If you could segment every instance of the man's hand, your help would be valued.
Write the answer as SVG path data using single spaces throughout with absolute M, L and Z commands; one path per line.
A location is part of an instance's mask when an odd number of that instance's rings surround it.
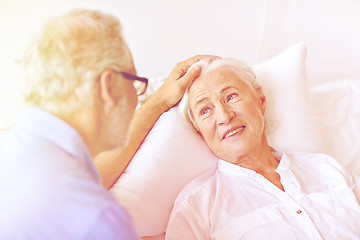
M 171 72 L 168 77 L 164 83 L 153 95 L 154 98 L 156 98 L 158 103 L 161 104 L 163 109 L 167 110 L 172 107 L 179 102 L 187 88 L 190 83 L 200 75 L 201 69 L 199 68 L 193 68 L 189 69 L 192 65 L 200 60 L 205 59 L 212 61 L 220 58 L 221 57 L 210 55 L 197 55 L 177 64 Z
M 103 187 L 110 188 L 124 171 L 151 129 L 161 114 L 179 102 L 189 84 L 192 81 L 198 77 L 200 73 L 200 69 L 189 68 L 195 63 L 203 59 L 207 59 L 211 61 L 219 58 L 219 57 L 208 55 L 198 55 L 177 64 L 161 87 L 143 104 L 136 111 L 131 123 L 129 131 L 129 140 L 127 144 L 124 148 L 112 151 L 104 152 L 95 158 L 95 163 L 102 177 Z

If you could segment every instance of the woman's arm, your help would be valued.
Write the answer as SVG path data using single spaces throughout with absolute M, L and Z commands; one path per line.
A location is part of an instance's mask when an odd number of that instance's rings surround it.
M 136 110 L 129 129 L 129 141 L 125 147 L 117 150 L 104 152 L 98 155 L 95 159 L 95 163 L 100 173 L 102 179 L 102 183 L 105 188 L 110 188 L 117 180 L 123 172 L 139 148 L 145 138 L 161 114 L 179 102 L 190 82 L 197 78 L 200 73 L 200 69 L 188 68 L 196 62 L 202 59 L 208 59 L 213 60 L 219 58 L 215 56 L 205 55 L 198 55 L 177 64 L 159 90 L 150 97 L 141 107 Z

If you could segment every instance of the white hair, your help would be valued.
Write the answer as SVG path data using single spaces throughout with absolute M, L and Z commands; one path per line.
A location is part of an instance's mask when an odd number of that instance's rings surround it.
M 258 95 L 262 94 L 262 88 L 260 84 L 256 79 L 256 75 L 250 66 L 243 62 L 237 59 L 231 58 L 222 58 L 216 60 L 212 62 L 206 60 L 202 60 L 196 63 L 192 67 L 198 64 L 201 68 L 200 78 L 204 75 L 217 70 L 224 69 L 231 71 L 238 75 L 240 79 L 249 84 L 250 88 Z M 179 111 L 184 119 L 188 122 L 192 123 L 196 130 L 200 131 L 199 130 L 193 118 L 193 115 L 190 109 L 189 104 L 189 89 L 192 83 L 190 83 L 181 100 L 179 104 Z
M 106 69 L 121 70 L 132 68 L 132 57 L 127 45 L 122 35 L 122 27 L 118 19 L 114 16 L 97 11 L 77 9 L 63 15 L 55 18 L 47 22 L 33 39 L 24 54 L 23 63 L 25 82 L 22 93 L 24 98 L 25 103 L 37 106 L 53 113 L 71 113 L 85 106 L 92 106 L 95 101 L 95 84 L 100 74 Z

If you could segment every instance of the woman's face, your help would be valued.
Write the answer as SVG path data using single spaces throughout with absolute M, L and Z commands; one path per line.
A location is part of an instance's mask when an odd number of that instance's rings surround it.
M 265 96 L 255 93 L 250 84 L 241 79 L 238 75 L 231 71 L 226 69 L 218 69 L 207 73 L 194 81 L 189 90 L 189 106 L 192 113 L 194 121 L 197 126 L 199 131 L 210 148 L 220 159 L 236 164 L 239 158 L 248 154 L 260 147 L 264 137 L 265 139 L 264 128 Z

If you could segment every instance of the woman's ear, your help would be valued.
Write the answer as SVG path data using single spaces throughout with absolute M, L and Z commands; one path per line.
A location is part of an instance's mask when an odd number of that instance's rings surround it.
M 261 94 L 259 98 L 260 102 L 260 107 L 263 115 L 265 114 L 266 106 L 266 98 L 264 94 Z
M 257 86 L 255 90 L 256 93 L 255 93 L 258 98 L 259 107 L 260 107 L 262 114 L 263 115 L 265 114 L 266 106 L 266 98 L 264 94 L 263 89 L 260 85 L 257 85 Z

